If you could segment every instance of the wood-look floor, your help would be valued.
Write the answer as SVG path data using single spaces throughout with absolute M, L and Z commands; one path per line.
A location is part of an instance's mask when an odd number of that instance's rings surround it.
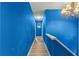
M 49 56 L 48 52 L 45 46 L 44 45 L 43 38 L 41 37 L 39 38 L 35 38 L 38 40 L 35 40 L 31 50 L 29 56 Z

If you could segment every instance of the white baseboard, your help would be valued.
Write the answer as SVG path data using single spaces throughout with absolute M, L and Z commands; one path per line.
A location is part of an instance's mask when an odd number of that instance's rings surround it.
M 48 53 L 48 56 L 51 56 L 49 51 L 44 41 L 44 40 L 43 38 L 44 45 Z
M 35 40 L 34 38 L 34 40 L 28 53 L 27 56 L 29 56 L 32 48 L 34 44 Z

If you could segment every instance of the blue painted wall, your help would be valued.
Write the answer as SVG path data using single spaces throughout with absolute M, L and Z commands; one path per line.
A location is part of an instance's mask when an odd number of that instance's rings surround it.
M 46 44 L 49 50 L 51 55 L 56 55 L 54 56 L 59 55 L 63 56 L 62 55 L 66 56 L 69 55 L 73 55 L 70 53 L 64 48 L 56 42 L 55 43 L 52 39 L 52 41 L 48 38 L 47 37 L 45 34 L 48 33 L 54 36 L 58 39 L 64 44 L 72 51 L 77 55 L 78 43 L 77 44 L 78 38 L 78 19 L 77 21 L 76 17 L 67 17 L 61 14 L 61 10 L 46 10 L 45 12 L 45 16 L 46 18 L 43 23 L 44 28 L 43 26 L 44 30 L 43 28 L 44 31 L 43 36 Z
M 42 21 L 40 20 L 41 21 L 36 20 L 36 36 L 41 36 L 42 34 Z M 40 28 L 38 28 L 38 26 L 39 24 Z
M 31 46 L 35 36 L 34 37 L 35 31 L 35 23 L 32 11 L 29 3 L 27 2 L 18 2 L 20 3 L 16 2 L 2 2 L 1 4 L 0 2 L 1 7 L 0 8 L 0 18 L 1 16 L 0 23 L 1 24 L 0 27 L 1 27 L 0 30 L 1 34 L 0 32 L 1 36 L 0 34 L 0 55 L 5 56 L 11 56 L 9 55 L 14 56 L 21 56 L 19 55 L 23 56 L 27 55 L 28 52 Z
M 79 46 L 79 15 L 78 17 L 78 48 Z M 79 55 L 79 47 L 78 49 L 78 57 Z
M 1 8 L 0 9 L 0 40 L 1 38 Z M 1 46 L 1 39 L 0 41 L 0 48 Z M 1 3 L 0 2 L 0 7 L 1 7 Z M 0 50 L 1 52 L 1 48 Z M 1 55 L 1 54 L 0 53 L 0 55 Z

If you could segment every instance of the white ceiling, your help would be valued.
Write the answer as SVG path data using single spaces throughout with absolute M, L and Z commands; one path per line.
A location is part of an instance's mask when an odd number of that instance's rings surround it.
M 65 5 L 66 4 L 68 3 L 66 2 L 30 2 L 31 7 L 35 15 L 42 15 L 45 10 L 48 9 L 62 9 Z

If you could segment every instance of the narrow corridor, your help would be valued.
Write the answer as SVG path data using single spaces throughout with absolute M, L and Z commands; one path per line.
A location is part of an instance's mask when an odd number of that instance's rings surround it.
M 36 39 L 33 44 L 32 48 L 29 54 L 29 56 L 48 56 L 49 54 L 45 45 L 42 37 L 36 37 Z
M 79 6 L 79 3 L 77 2 L 46 2 L 0 2 L 0 56 L 78 56 L 79 54 L 79 8 L 77 10 L 77 5 Z

